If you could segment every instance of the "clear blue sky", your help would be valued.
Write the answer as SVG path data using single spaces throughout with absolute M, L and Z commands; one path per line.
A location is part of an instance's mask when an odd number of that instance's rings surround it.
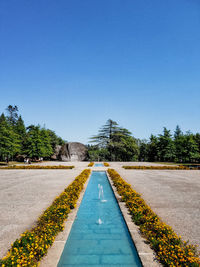
M 0 113 L 9 105 L 18 105 L 21 114 L 27 126 L 31 124 L 44 124 L 66 140 L 87 143 L 90 136 L 97 133 L 98 129 L 110 118 L 116 121 L 122 126 L 129 129 L 136 138 L 148 138 L 151 133 L 156 134 L 162 133 L 163 125 L 172 130 L 179 124 L 183 131 L 190 130 L 195 133 L 200 131 L 199 119 L 200 115 L 200 0 L 90 0 L 0 0 Z

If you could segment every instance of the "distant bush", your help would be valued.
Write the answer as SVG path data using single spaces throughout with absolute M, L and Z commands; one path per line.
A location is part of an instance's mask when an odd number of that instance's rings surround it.
M 47 252 L 48 248 L 52 245 L 58 233 L 64 229 L 64 222 L 68 216 L 70 210 L 74 208 L 85 183 L 89 176 L 91 171 L 86 169 L 78 176 L 75 179 L 53 202 L 50 207 L 46 209 L 37 222 L 37 226 L 29 231 L 25 231 L 21 236 L 21 238 L 16 240 L 12 245 L 6 257 L 0 260 L 0 267 L 7 267 L 14 266 L 19 267 L 24 266 L 35 267 L 39 265 L 38 263 L 41 259 Z
M 126 203 L 127 208 L 128 208 L 134 222 L 140 227 L 140 231 L 149 242 L 152 248 L 156 253 L 158 260 L 165 266 L 187 266 L 196 267 L 200 266 L 200 261 L 196 247 L 185 242 L 181 240 L 181 237 L 177 236 L 171 227 L 162 222 L 160 218 L 156 215 L 137 192 L 133 190 L 130 184 L 126 183 L 114 169 L 108 169 L 108 173 L 117 189 L 118 193 L 122 197 L 122 201 Z
M 190 168 L 186 166 L 121 166 L 125 169 L 140 169 L 145 170 L 149 169 L 154 170 L 190 170 Z
M 104 162 L 104 166 L 107 167 L 111 166 L 106 162 Z
M 88 167 L 93 167 L 94 163 L 95 162 L 90 162 L 88 165 Z
M 53 166 L 49 166 L 33 165 L 23 165 L 17 166 L 19 165 L 12 165 L 14 166 L 9 166 L 0 168 L 1 169 L 72 169 L 75 167 L 73 166 L 65 166 L 61 165 L 55 166 L 57 165 Z

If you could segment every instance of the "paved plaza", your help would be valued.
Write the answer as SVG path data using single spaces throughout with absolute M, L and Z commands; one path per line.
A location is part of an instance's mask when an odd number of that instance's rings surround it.
M 0 170 L 0 246 L 0 258 L 4 256 L 9 248 L 11 243 L 15 241 L 20 235 L 24 231 L 33 227 L 38 218 L 45 209 L 51 204 L 55 197 L 59 195 L 73 180 L 81 171 L 82 167 L 71 170 Z
M 192 243 L 200 246 L 200 171 L 191 170 L 189 171 L 181 171 L 177 170 L 173 171 L 169 170 L 125 170 L 121 168 L 116 168 L 121 177 L 131 184 L 136 191 L 141 194 L 143 198 L 152 209 L 162 220 L 173 228 L 177 234 L 182 236 L 185 241 L 189 240 Z
M 75 169 L 69 170 L 0 170 L 0 257 L 4 257 L 11 243 L 19 237 L 21 233 L 28 229 L 32 228 L 40 215 L 52 202 L 55 197 L 59 195 L 80 172 L 87 167 L 88 162 L 65 163 L 61 162 L 55 162 L 51 163 L 44 163 L 44 165 L 75 165 Z M 126 170 L 122 169 L 121 165 L 143 165 L 146 163 L 120 163 L 114 162 L 109 164 L 111 168 L 115 168 L 126 181 L 133 185 L 136 191 L 142 194 L 142 196 L 155 212 L 180 235 L 186 240 L 190 240 L 192 243 L 200 245 L 200 229 L 199 225 L 200 219 L 200 171 L 142 170 Z M 145 165 L 153 165 L 150 162 Z

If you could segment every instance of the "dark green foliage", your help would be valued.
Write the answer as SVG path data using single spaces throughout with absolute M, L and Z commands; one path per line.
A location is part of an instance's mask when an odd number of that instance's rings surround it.
M 7 161 L 27 157 L 34 159 L 37 159 L 41 157 L 48 159 L 54 152 L 56 145 L 61 145 L 65 142 L 52 131 L 48 129 L 42 128 L 38 126 L 31 125 L 26 129 L 24 122 L 21 116 L 22 115 L 18 115 L 18 107 L 16 106 L 9 105 L 6 110 L 8 114 L 6 117 L 3 113 L 0 117 L 0 161 Z
M 164 128 L 163 134 L 161 134 L 157 137 L 151 134 L 149 141 L 144 140 L 140 142 L 139 147 L 140 149 L 139 160 L 149 161 L 151 162 L 155 161 L 166 162 L 192 163 L 196 163 L 200 162 L 200 134 L 198 133 L 195 135 L 190 132 L 186 132 L 184 135 L 179 126 L 177 126 L 173 137 L 168 129 Z
M 128 130 L 124 128 L 119 127 L 116 121 L 108 120 L 105 125 L 100 128 L 98 135 L 92 137 L 90 141 L 96 143 L 96 145 L 88 146 L 88 156 L 90 161 L 133 161 L 140 160 L 138 161 L 161 162 L 168 162 L 191 163 L 196 163 L 200 162 L 200 134 L 198 133 L 195 135 L 189 132 L 184 135 L 179 126 L 177 126 L 173 136 L 168 129 L 164 126 L 163 133 L 157 136 L 153 135 L 150 136 L 149 140 L 141 140 L 133 138 Z
M 8 162 L 10 159 L 14 159 L 13 158 L 20 149 L 19 141 L 19 137 L 14 131 L 12 126 L 10 126 L 3 113 L 0 117 L 0 154 L 1 160 L 6 161 Z
M 22 156 L 25 152 L 25 143 L 27 134 L 26 133 L 26 128 L 23 120 L 21 116 L 22 115 L 20 115 L 14 127 L 15 132 L 18 134 L 19 141 L 20 147 L 20 152 L 19 152 Z
M 7 114 L 8 112 L 7 120 L 9 124 L 13 126 L 17 124 L 16 123 L 18 119 L 18 108 L 15 104 L 15 106 L 10 105 L 6 108 Z
M 38 126 L 37 126 L 32 125 L 27 128 L 28 132 L 27 133 L 26 146 L 25 144 L 26 150 L 26 154 L 31 158 L 37 159 L 41 157 L 43 157 L 47 158 L 51 156 L 53 152 L 50 141 L 51 141 L 48 132 L 44 128 L 42 129 Z
M 148 159 L 148 141 L 146 140 L 143 140 L 139 141 L 139 161 L 148 161 L 149 157 Z
M 49 129 L 46 130 L 50 138 L 50 141 L 52 149 L 55 150 L 56 146 L 58 145 L 62 145 L 66 142 L 65 141 L 61 139 L 63 138 L 57 136 L 54 131 L 53 131 Z
M 126 129 L 118 126 L 117 122 L 113 121 L 114 120 L 109 119 L 104 126 L 101 127 L 98 134 L 99 135 L 93 136 L 90 141 L 96 143 L 96 146 L 93 146 L 89 147 L 89 160 L 99 160 L 120 161 L 127 161 L 136 160 L 138 156 L 138 152 L 139 153 L 137 144 L 135 138 L 132 137 L 130 132 Z
M 150 136 L 150 141 L 148 147 L 148 156 L 149 160 L 153 162 L 158 160 L 158 141 L 159 141 L 157 137 L 153 135 Z
M 163 135 L 160 134 L 158 140 L 158 157 L 160 161 L 168 162 L 173 161 L 174 161 L 175 157 L 175 148 L 174 143 L 171 137 L 170 130 L 167 130 L 164 126 Z
M 109 153 L 107 149 L 108 148 L 101 148 L 97 145 L 89 145 L 87 146 L 88 152 L 88 160 L 91 161 L 106 161 L 109 157 Z

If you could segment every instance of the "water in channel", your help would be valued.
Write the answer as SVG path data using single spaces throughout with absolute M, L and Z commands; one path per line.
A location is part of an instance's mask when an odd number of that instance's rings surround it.
M 66 243 L 61 257 L 59 262 L 58 267 L 126 267 L 142 266 L 136 250 L 133 243 L 122 215 L 108 180 L 106 172 L 93 171 L 78 212 L 77 217 L 73 224 L 69 237 Z
M 101 163 L 96 163 L 95 162 L 94 167 L 102 167 L 105 166 Z

